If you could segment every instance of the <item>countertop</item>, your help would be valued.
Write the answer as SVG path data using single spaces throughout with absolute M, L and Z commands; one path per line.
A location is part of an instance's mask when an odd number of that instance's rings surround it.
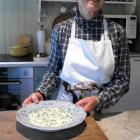
M 110 113 L 102 114 L 97 118 L 100 120 L 96 121 L 97 123 L 103 131 L 108 138 L 110 140 L 140 140 L 140 110 L 135 110 L 131 111 L 128 111 L 120 113 Z
M 105 134 L 109 140 L 140 140 L 140 110 L 134 110 L 132 111 L 128 111 L 120 113 L 104 113 L 99 115 L 89 116 L 86 118 L 85 122 L 76 127 L 75 128 L 66 130 L 59 133 L 55 133 L 47 134 L 36 130 L 32 130 L 23 126 L 17 122 L 16 121 L 16 111 L 0 111 L 0 139 L 3 140 L 7 140 L 11 139 L 16 140 L 25 140 L 29 139 L 38 140 L 46 140 L 46 136 L 49 140 L 65 140 L 69 139 L 74 140 L 106 140 Z
M 72 140 L 107 140 L 107 139 L 103 132 L 97 124 L 93 117 L 94 116 L 88 116 L 84 122 L 77 126 L 64 130 L 63 130 L 56 132 L 43 132 L 29 128 L 28 128 L 24 126 L 18 122 L 16 122 L 16 111 L 0 111 L 0 140 L 67 140 L 71 139 Z
M 47 66 L 48 61 L 48 57 L 42 57 L 38 58 L 34 57 L 31 55 L 29 55 L 25 57 L 11 57 L 10 55 L 6 54 L 7 55 L 3 54 L 0 54 L 0 67 L 30 67 L 43 66 Z
M 12 57 L 8 54 L 0 54 L 0 67 L 36 67 L 40 66 L 39 67 L 43 66 L 47 66 L 48 60 L 48 55 L 47 57 L 43 57 L 37 58 L 38 57 L 33 57 L 33 55 L 29 55 L 25 57 L 21 57 L 17 58 L 19 57 L 15 58 L 17 57 Z M 135 58 L 140 58 L 140 53 L 135 53 L 131 52 L 130 55 L 130 57 Z

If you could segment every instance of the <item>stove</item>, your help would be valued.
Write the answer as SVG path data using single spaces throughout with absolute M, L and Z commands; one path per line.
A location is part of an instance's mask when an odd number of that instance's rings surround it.
M 32 62 L 33 60 L 33 55 L 29 55 L 24 57 L 12 57 L 11 55 L 7 54 L 0 54 L 0 62 Z
M 23 91 L 26 91 L 25 89 L 23 90 L 22 89 L 22 87 L 25 87 L 31 89 L 31 91 L 29 91 L 27 92 L 32 93 L 32 89 L 33 88 L 29 88 L 33 86 L 29 83 L 32 83 L 32 78 L 28 77 L 32 71 L 31 68 L 24 68 L 10 67 L 1 67 L 0 70 L 0 111 L 3 110 L 16 110 L 21 103 L 21 94 L 25 93 Z M 11 55 L 7 54 L 0 54 L 0 63 L 5 62 L 32 62 L 33 60 L 33 55 L 29 55 L 25 57 L 12 57 Z M 25 76 L 23 75 L 24 73 L 25 75 Z

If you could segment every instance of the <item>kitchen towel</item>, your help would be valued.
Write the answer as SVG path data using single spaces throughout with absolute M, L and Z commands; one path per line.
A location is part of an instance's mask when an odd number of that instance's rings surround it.
M 46 42 L 45 31 L 40 30 L 37 32 L 37 36 L 38 48 L 38 53 L 40 54 L 44 54 L 45 52 L 45 44 Z

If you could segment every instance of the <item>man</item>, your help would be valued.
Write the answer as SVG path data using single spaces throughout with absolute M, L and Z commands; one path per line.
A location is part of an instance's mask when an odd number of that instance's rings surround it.
M 98 111 L 108 107 L 117 103 L 118 100 L 128 91 L 129 87 L 130 68 L 127 41 L 124 29 L 119 25 L 115 23 L 104 18 L 102 10 L 104 4 L 104 0 L 78 0 L 78 5 L 79 9 L 75 17 L 66 21 L 60 23 L 56 25 L 52 33 L 52 48 L 50 53 L 47 73 L 45 74 L 39 87 L 36 92 L 27 98 L 23 103 L 24 106 L 33 102 L 37 103 L 52 93 L 53 89 L 58 88 L 58 85 L 60 85 L 59 93 L 57 97 L 58 100 L 62 100 L 69 101 L 73 102 L 80 106 L 87 112 L 89 112 L 94 109 Z

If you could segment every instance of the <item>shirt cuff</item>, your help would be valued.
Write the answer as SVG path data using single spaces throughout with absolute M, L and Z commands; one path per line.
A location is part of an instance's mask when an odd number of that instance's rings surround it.
M 46 94 L 39 90 L 36 90 L 36 92 L 38 92 L 43 96 L 43 100 L 45 100 L 47 96 L 46 95 Z

